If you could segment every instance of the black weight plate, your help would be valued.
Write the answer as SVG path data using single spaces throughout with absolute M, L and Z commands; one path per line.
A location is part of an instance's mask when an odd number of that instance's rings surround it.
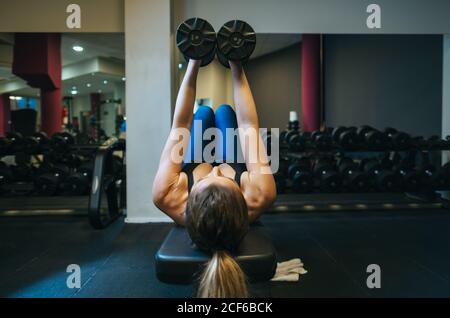
M 47 173 L 37 177 L 34 182 L 35 188 L 38 194 L 46 196 L 51 196 L 56 194 L 58 190 L 60 181 L 59 182 L 59 178 L 55 175 L 51 173 Z
M 69 194 L 76 195 L 80 195 L 87 194 L 89 190 L 90 183 L 88 177 L 85 175 L 81 173 L 75 173 L 67 178 L 65 182 L 63 187 L 65 192 Z
M 75 142 L 74 136 L 71 134 L 67 132 L 62 132 L 61 135 L 66 141 L 67 144 L 69 145 L 73 145 Z
M 351 174 L 348 179 L 349 179 L 349 183 L 348 185 L 351 190 L 357 192 L 365 192 L 369 190 L 370 186 L 370 180 L 366 174 L 362 173 L 356 171 Z
M 208 65 L 213 61 L 216 54 L 216 48 L 214 48 L 209 54 L 201 59 L 201 65 L 199 66 L 203 67 Z M 186 55 L 184 55 L 184 57 L 187 63 L 189 62 L 190 58 Z
M 217 35 L 217 45 L 219 50 L 230 60 L 241 60 L 248 59 L 254 51 L 256 44 L 256 35 L 252 27 L 244 21 L 238 20 L 231 20 L 224 24 L 219 31 Z
M 312 191 L 313 189 L 313 178 L 311 174 L 307 172 L 298 172 L 293 176 L 292 185 L 294 192 L 299 193 L 307 193 Z
M 50 140 L 49 139 L 46 133 L 42 132 L 38 132 L 33 134 L 33 137 L 37 139 L 40 145 L 44 145 L 48 144 Z
M 23 149 L 25 153 L 33 153 L 37 151 L 39 147 L 39 142 L 37 138 L 30 136 L 26 136 L 28 137 L 23 138 Z
M 14 152 L 18 152 L 23 150 L 23 137 L 20 133 L 10 132 L 11 133 L 7 133 L 6 138 L 8 138 L 10 142 L 10 150 L 12 150 Z
M 331 134 L 333 139 L 335 142 L 339 142 L 341 134 L 347 130 L 347 128 L 342 126 L 334 128 Z
M 220 63 L 227 68 L 230 68 L 228 60 L 223 53 L 219 52 L 221 51 L 217 49 L 217 57 Z M 241 65 L 245 65 L 248 61 L 248 58 L 245 59 L 241 61 Z
M 355 148 L 358 142 L 358 138 L 357 134 L 353 131 L 352 130 L 348 130 L 341 133 L 340 137 L 339 142 L 342 148 L 349 150 Z
M 190 18 L 179 25 L 176 34 L 176 44 L 182 53 L 190 58 L 198 60 L 201 59 L 210 53 L 214 48 L 216 44 L 216 35 L 212 26 L 206 20 L 199 18 Z

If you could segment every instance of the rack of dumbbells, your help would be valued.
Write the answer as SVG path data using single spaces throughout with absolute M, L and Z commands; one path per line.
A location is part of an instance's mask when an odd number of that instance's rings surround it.
M 298 120 L 291 120 L 286 130 L 280 132 L 280 163 L 278 172 L 274 174 L 278 194 L 288 194 L 287 199 L 279 199 L 273 209 L 277 210 L 315 209 L 317 201 L 328 208 L 337 209 L 343 206 L 352 205 L 357 209 L 363 209 L 369 206 L 376 208 L 394 208 L 431 206 L 439 207 L 448 203 L 440 196 L 440 191 L 450 191 L 450 162 L 440 166 L 441 151 L 450 150 L 450 138 L 442 139 L 438 136 L 433 136 L 427 139 L 423 137 L 415 137 L 393 128 L 387 128 L 381 131 L 369 126 L 326 128 L 320 131 L 308 132 L 300 132 Z M 370 204 L 361 204 L 361 197 L 369 198 Z M 320 198 L 314 194 L 325 194 L 328 199 Z
M 0 138 L 0 154 L 2 158 L 0 173 L 0 189 L 3 196 L 37 195 L 44 196 L 67 195 L 78 195 L 87 194 L 92 173 L 92 157 L 95 150 L 94 144 L 81 149 L 76 145 L 74 136 L 68 133 L 56 133 L 49 139 L 45 133 L 40 132 L 29 136 L 23 136 L 19 133 L 8 133 L 6 137 Z
M 107 160 L 103 160 L 99 166 L 95 163 L 96 155 L 104 149 L 106 145 L 78 143 L 77 137 L 67 132 L 57 133 L 50 138 L 44 133 L 40 132 L 29 136 L 23 136 L 19 133 L 9 133 L 4 137 L 0 137 L 0 196 L 6 198 L 25 197 L 46 197 L 89 196 L 89 201 L 92 201 L 91 189 L 95 186 L 92 181 L 102 164 L 108 165 L 107 174 L 103 173 L 104 178 L 114 179 L 118 187 L 125 188 L 124 180 L 125 176 L 124 157 L 125 150 L 124 141 L 119 142 L 113 137 L 108 143 L 116 145 L 108 149 Z M 125 197 L 125 190 L 121 188 L 117 193 L 118 198 L 115 202 L 111 196 L 107 196 L 108 211 L 112 214 L 117 214 L 120 209 L 124 207 Z M 96 187 L 100 184 L 100 188 L 111 192 L 110 186 L 102 187 L 105 181 L 101 177 L 97 182 Z M 99 211 L 103 210 L 100 200 L 98 206 Z M 89 203 L 90 208 L 95 206 Z M 109 175 L 114 174 L 114 178 Z

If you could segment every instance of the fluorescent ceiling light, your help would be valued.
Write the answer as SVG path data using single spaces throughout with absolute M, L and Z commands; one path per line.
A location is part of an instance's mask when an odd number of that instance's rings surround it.
M 73 50 L 77 52 L 83 52 L 84 48 L 82 46 L 76 45 L 74 47 L 73 45 Z

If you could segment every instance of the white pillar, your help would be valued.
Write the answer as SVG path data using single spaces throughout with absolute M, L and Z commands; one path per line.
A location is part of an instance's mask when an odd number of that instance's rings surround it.
M 443 72 L 442 85 L 443 83 L 442 92 L 443 99 L 442 102 L 442 137 L 444 138 L 448 135 L 450 135 L 450 35 L 443 35 Z M 443 152 L 443 163 L 449 161 L 447 150 L 446 152 Z
M 443 62 L 442 93 L 442 137 L 444 138 L 448 135 L 450 135 L 450 35 L 443 35 Z M 442 165 L 449 161 L 449 151 L 442 151 Z M 450 199 L 450 195 L 449 191 L 440 192 L 445 199 Z
M 169 132 L 171 123 L 171 85 L 172 81 L 171 62 L 171 1 L 165 0 L 125 0 L 125 42 L 126 64 L 126 94 L 127 116 L 127 215 L 126 222 L 135 223 L 166 221 L 170 220 L 152 204 L 151 189 L 162 149 Z

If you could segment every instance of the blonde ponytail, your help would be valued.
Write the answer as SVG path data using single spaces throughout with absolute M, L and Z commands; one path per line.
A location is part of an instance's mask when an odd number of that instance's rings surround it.
M 214 253 L 203 272 L 200 278 L 200 282 L 197 294 L 197 297 L 204 298 L 244 298 L 248 297 L 247 285 L 244 273 L 237 262 L 224 250 L 214 252 Z

